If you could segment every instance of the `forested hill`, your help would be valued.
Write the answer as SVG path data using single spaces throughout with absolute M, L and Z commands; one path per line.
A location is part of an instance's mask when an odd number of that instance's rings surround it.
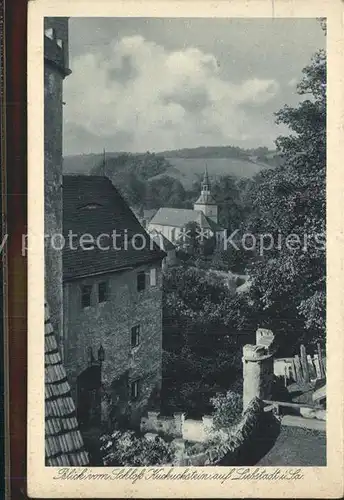
M 176 158 L 195 159 L 200 158 L 204 159 L 208 158 L 211 159 L 220 158 L 222 159 L 227 158 L 248 160 L 256 162 L 256 161 L 273 165 L 277 164 L 278 160 L 278 157 L 275 151 L 270 150 L 266 147 L 260 147 L 252 149 L 244 149 L 233 146 L 201 146 L 196 148 L 187 148 L 176 150 L 171 150 L 158 153 L 167 158 Z
M 274 151 L 270 151 L 265 147 L 247 150 L 231 146 L 225 146 L 221 147 L 206 147 L 190 148 L 160 152 L 153 156 L 165 157 L 173 167 L 176 160 L 185 159 L 197 159 L 201 160 L 210 159 L 217 159 L 222 160 L 226 159 L 241 160 L 247 162 L 246 168 L 249 172 L 242 172 L 243 177 L 250 177 L 250 166 L 254 167 L 255 164 L 259 164 L 271 166 L 275 166 L 279 163 L 279 159 Z M 67 174 L 90 174 L 91 170 L 102 162 L 103 155 L 95 153 L 93 154 L 83 154 L 67 156 L 64 159 L 64 172 Z M 106 152 L 106 158 L 107 160 L 121 156 L 127 155 L 127 153 L 121 152 Z M 130 154 L 130 158 L 141 158 L 147 155 L 148 153 L 142 154 Z M 223 174 L 223 161 L 219 163 L 220 171 L 218 174 Z M 239 170 L 237 176 L 241 176 Z

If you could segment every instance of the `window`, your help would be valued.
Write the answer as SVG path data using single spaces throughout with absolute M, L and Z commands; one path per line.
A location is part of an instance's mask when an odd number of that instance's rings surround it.
M 131 383 L 131 400 L 137 400 L 139 397 L 140 381 L 138 380 L 136 380 Z
M 145 289 L 146 281 L 145 272 L 139 272 L 137 275 L 137 291 L 142 291 Z
M 131 328 L 131 347 L 133 348 L 138 346 L 140 342 L 140 325 L 137 325 Z
M 106 282 L 102 282 L 98 284 L 98 298 L 99 304 L 108 300 L 108 283 Z
M 82 308 L 85 308 L 90 306 L 91 305 L 91 301 L 92 285 L 83 285 L 81 291 L 81 302 Z
M 152 286 L 156 286 L 156 268 L 152 268 L 150 271 L 150 285 Z

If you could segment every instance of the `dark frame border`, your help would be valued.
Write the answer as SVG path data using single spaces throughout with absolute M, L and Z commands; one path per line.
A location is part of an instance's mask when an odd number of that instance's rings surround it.
M 7 193 L 5 205 L 8 238 L 7 243 L 7 261 L 5 293 L 7 297 L 7 331 L 4 336 L 8 346 L 7 374 L 8 378 L 7 410 L 9 433 L 9 442 L 7 447 L 10 457 L 6 457 L 9 470 L 9 482 L 10 498 L 26 498 L 27 408 L 27 259 L 21 255 L 22 235 L 27 233 L 27 4 L 28 0 L 4 0 L 5 4 L 5 76 L 4 80 L 6 105 L 5 112 L 6 133 L 5 158 Z

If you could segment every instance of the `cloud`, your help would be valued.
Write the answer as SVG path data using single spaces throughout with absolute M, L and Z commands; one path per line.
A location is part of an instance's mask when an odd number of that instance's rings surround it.
M 295 88 L 298 82 L 298 79 L 294 77 L 295 78 L 290 79 L 287 84 L 290 88 L 291 87 Z
M 113 151 L 122 149 L 122 144 L 116 144 L 116 137 L 131 137 L 130 151 L 160 150 L 205 144 L 228 144 L 259 135 L 260 130 L 247 128 L 250 122 L 246 109 L 254 107 L 259 109 L 274 98 L 279 91 L 279 83 L 272 79 L 251 78 L 238 83 L 223 77 L 216 56 L 188 46 L 180 50 L 168 50 L 163 46 L 147 40 L 140 35 L 126 36 L 111 44 L 110 56 L 100 51 L 81 55 L 71 60 L 72 74 L 66 79 L 64 89 L 64 115 L 69 135 L 75 126 L 79 134 L 81 127 L 89 136 L 114 137 Z M 74 152 L 70 135 L 65 141 L 66 153 Z

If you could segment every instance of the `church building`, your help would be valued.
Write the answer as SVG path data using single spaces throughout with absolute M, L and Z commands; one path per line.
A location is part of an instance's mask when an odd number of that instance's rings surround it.
M 148 225 L 148 231 L 160 233 L 173 243 L 177 243 L 186 225 L 191 222 L 197 223 L 201 230 L 204 237 L 207 238 L 215 237 L 218 246 L 223 236 L 224 228 L 219 225 L 218 220 L 218 206 L 214 198 L 211 193 L 211 188 L 208 173 L 206 168 L 201 187 L 201 193 L 194 205 L 194 209 L 181 209 L 164 207 L 159 209 Z

